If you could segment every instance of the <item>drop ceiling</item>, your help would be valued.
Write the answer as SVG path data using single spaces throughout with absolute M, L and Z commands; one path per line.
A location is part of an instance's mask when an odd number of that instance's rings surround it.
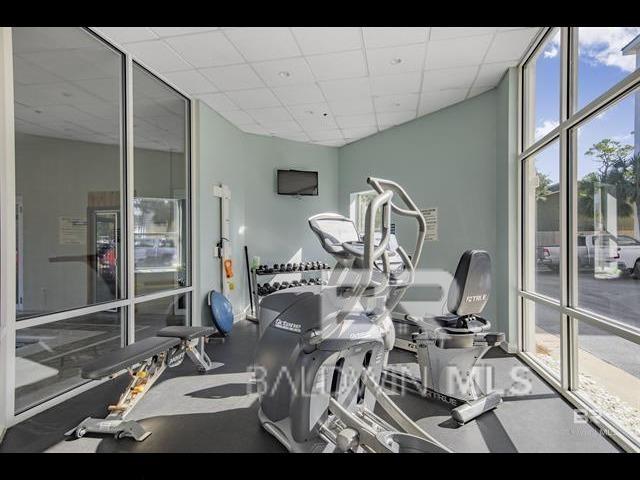
M 203 102 L 245 132 L 328 146 L 341 146 L 454 104 L 482 93 L 496 86 L 507 68 L 517 64 L 540 29 L 528 27 L 203 27 L 91 27 L 97 32 L 131 55 L 168 82 Z M 149 148 L 160 139 L 149 138 Z M 98 130 L 97 135 L 116 135 Z

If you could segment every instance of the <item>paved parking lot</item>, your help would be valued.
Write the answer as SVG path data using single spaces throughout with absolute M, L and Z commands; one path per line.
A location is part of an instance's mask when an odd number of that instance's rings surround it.
M 628 276 L 624 276 L 616 279 L 595 279 L 592 272 L 580 272 L 578 281 L 579 287 L 579 304 L 586 309 L 606 315 L 640 329 L 640 280 L 635 280 Z M 580 347 L 600 358 L 640 378 L 640 347 L 628 341 L 607 334 L 603 330 L 581 323 L 579 329 L 579 337 Z M 549 271 L 537 271 L 536 280 L 537 288 L 540 293 L 556 298 L 559 294 L 559 275 Z M 553 309 L 537 307 L 536 324 L 547 332 L 559 335 L 560 331 L 559 317 Z

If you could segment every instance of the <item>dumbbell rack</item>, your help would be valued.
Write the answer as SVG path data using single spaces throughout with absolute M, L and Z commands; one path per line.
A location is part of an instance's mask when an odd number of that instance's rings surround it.
M 257 268 L 251 268 L 251 274 L 252 278 L 251 287 L 252 291 L 250 293 L 254 299 L 254 306 L 255 312 L 250 316 L 246 317 L 254 322 L 258 322 L 261 299 L 270 294 L 264 295 L 259 295 L 257 286 L 259 277 L 273 277 L 283 275 L 290 276 L 299 274 L 301 279 L 304 274 L 309 274 L 320 273 L 320 280 L 324 281 L 328 280 L 328 274 L 332 269 L 331 265 L 327 268 L 324 268 L 304 270 L 296 270 L 286 271 L 274 270 L 271 274 L 263 271 L 258 272 Z M 269 265 L 276 264 L 274 263 L 268 264 Z M 300 262 L 303 264 L 307 262 Z

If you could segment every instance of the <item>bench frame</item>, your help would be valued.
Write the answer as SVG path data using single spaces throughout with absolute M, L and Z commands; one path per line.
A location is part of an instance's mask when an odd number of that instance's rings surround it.
M 166 369 L 176 367 L 182 363 L 186 354 L 196 366 L 199 373 L 205 373 L 221 365 L 211 361 L 204 348 L 207 337 L 201 336 L 190 340 L 182 338 L 180 344 L 126 369 L 109 376 L 112 380 L 127 371 L 131 379 L 116 404 L 108 406 L 109 414 L 104 418 L 87 417 L 74 428 L 65 433 L 65 436 L 74 436 L 79 439 L 87 433 L 105 434 L 112 435 L 117 439 L 128 437 L 140 442 L 146 439 L 151 433 L 136 421 L 125 419 Z

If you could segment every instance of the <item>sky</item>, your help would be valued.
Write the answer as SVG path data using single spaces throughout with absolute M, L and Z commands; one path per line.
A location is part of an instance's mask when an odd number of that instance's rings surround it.
M 578 63 L 578 109 L 583 107 L 635 70 L 636 60 L 634 55 L 623 56 L 620 50 L 640 33 L 640 27 L 580 27 L 578 31 L 579 56 Z M 634 108 L 636 96 L 640 102 L 640 93 L 629 95 L 611 107 L 586 121 L 578 128 L 578 177 L 582 178 L 585 174 L 597 170 L 597 163 L 590 157 L 583 155 L 593 144 L 605 138 L 617 140 L 624 144 L 633 145 L 634 117 Z M 559 118 L 560 63 L 559 31 L 545 46 L 536 60 L 535 77 L 535 115 L 536 139 L 540 138 L 557 126 Z M 559 148 L 556 141 L 536 156 L 536 166 L 539 171 L 549 175 L 554 183 L 559 180 Z

